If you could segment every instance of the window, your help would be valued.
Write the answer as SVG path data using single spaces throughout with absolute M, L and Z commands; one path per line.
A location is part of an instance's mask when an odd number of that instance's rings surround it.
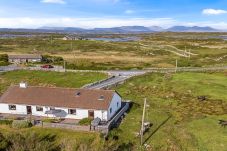
M 117 102 L 117 107 L 119 107 L 119 102 Z
M 42 112 L 43 111 L 43 107 L 39 106 L 36 106 L 36 111 L 38 111 Z
M 55 108 L 54 107 L 50 107 L 50 110 L 55 110 Z
M 102 95 L 101 95 L 98 100 L 104 100 L 104 96 Z
M 9 105 L 9 110 L 16 110 L 16 105 Z
M 68 114 L 76 115 L 76 109 L 68 109 Z
M 112 108 L 110 108 L 110 113 L 112 113 Z

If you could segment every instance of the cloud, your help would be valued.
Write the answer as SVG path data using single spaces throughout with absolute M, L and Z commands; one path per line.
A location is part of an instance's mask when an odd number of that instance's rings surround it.
M 227 12 L 227 10 L 215 9 L 205 9 L 201 12 L 205 15 L 215 15 L 226 14 Z
M 63 0 L 43 0 L 40 2 L 44 3 L 48 3 L 59 4 L 63 4 L 67 3 Z
M 127 10 L 126 9 L 125 14 L 132 14 L 136 12 L 133 10 Z

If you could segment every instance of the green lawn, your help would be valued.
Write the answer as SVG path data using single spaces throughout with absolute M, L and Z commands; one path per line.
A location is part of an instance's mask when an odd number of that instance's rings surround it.
M 92 150 L 97 151 L 101 149 L 103 145 L 103 141 L 98 133 L 78 132 L 68 130 L 60 129 L 55 129 L 41 128 L 35 127 L 24 129 L 14 129 L 7 126 L 1 125 L 0 128 L 0 134 L 2 134 L 5 140 L 10 141 L 7 143 L 11 146 L 8 146 L 8 150 L 23 150 L 46 151 L 58 151 L 62 150 L 66 151 L 70 151 L 81 150 L 79 151 L 88 150 Z M 4 147 L 5 143 L 3 143 L 0 136 L 0 150 Z
M 211 151 L 216 150 L 227 150 L 227 128 L 223 128 L 218 124 L 218 120 L 222 119 L 227 120 L 227 76 L 223 73 L 179 73 L 175 74 L 150 74 L 143 76 L 134 78 L 130 80 L 125 84 L 116 88 L 124 98 L 133 100 L 133 106 L 131 110 L 124 120 L 122 124 L 118 130 L 116 130 L 116 134 L 119 138 L 118 142 L 123 142 L 126 144 L 135 144 L 131 146 L 135 149 L 139 149 L 139 144 L 140 140 L 135 134 L 139 132 L 141 120 L 143 103 L 144 98 L 147 98 L 148 103 L 147 112 L 145 115 L 145 120 L 154 124 L 148 133 L 145 134 L 144 138 L 145 144 L 150 145 L 150 149 L 155 150 L 207 150 Z M 208 96 L 206 101 L 200 101 L 196 98 L 202 95 Z
M 0 75 L 0 92 L 1 92 L 5 91 L 8 86 L 13 85 L 11 84 L 17 85 L 22 81 L 28 82 L 28 85 L 37 86 L 53 86 L 62 87 L 79 88 L 86 84 L 87 84 L 100 80 L 107 78 L 107 75 L 100 73 L 67 73 L 50 72 L 40 71 L 15 71 L 11 72 L 8 72 Z

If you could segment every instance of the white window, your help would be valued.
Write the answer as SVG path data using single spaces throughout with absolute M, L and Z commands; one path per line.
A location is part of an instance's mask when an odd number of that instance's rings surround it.
M 16 110 L 16 105 L 9 105 L 9 110 Z
M 42 112 L 43 111 L 43 107 L 40 106 L 36 106 L 36 111 Z
M 76 109 L 68 109 L 68 114 L 76 115 Z

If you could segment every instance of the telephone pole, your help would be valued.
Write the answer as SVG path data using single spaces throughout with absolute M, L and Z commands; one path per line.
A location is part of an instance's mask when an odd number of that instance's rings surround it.
M 189 60 L 191 57 L 191 49 L 189 49 Z
M 185 47 L 184 55 L 186 58 L 186 45 Z
M 142 117 L 142 121 L 141 125 L 142 123 L 141 128 L 141 133 L 140 131 L 141 135 L 141 141 L 140 139 L 141 143 L 141 147 L 143 144 L 143 140 L 144 126 L 144 120 L 146 107 L 146 99 L 145 97 L 144 102 L 143 113 Z
M 66 63 L 64 59 L 64 72 L 66 72 Z

